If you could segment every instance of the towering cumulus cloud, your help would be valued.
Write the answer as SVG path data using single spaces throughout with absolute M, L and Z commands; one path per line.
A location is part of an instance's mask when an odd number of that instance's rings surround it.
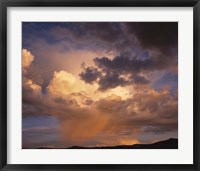
M 75 22 L 49 23 L 25 22 L 22 24 L 23 32 L 22 69 L 22 118 L 23 148 L 65 148 L 73 146 L 96 147 L 106 146 L 127 145 L 138 143 L 150 143 L 171 138 L 177 138 L 178 134 L 178 39 L 178 24 L 175 22 L 104 22 Z

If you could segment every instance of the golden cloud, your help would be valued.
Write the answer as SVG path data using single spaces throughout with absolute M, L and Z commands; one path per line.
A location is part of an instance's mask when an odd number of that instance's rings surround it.
M 22 66 L 24 73 L 26 70 L 30 65 L 34 59 L 34 57 L 31 53 L 31 52 L 26 49 L 22 49 Z

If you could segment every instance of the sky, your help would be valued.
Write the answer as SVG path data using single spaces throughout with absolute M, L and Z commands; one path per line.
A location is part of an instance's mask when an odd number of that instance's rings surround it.
M 75 146 L 97 147 L 102 146 L 129 145 L 139 143 L 151 143 L 162 140 L 178 137 L 178 22 L 22 22 L 22 148 L 64 148 Z

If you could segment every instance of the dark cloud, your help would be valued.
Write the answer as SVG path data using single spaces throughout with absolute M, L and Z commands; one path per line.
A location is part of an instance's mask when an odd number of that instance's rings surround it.
M 99 90 L 105 90 L 109 88 L 114 88 L 118 86 L 118 85 L 123 86 L 127 84 L 127 81 L 125 80 L 121 77 L 120 76 L 118 73 L 114 72 L 107 72 L 105 76 L 100 77 L 100 80 L 98 81 L 99 87 L 100 85 Z
M 147 60 L 133 59 L 126 56 L 117 56 L 113 59 L 111 59 L 104 57 L 100 58 L 98 57 L 94 59 L 95 64 L 100 68 L 104 70 L 114 70 L 119 72 L 123 74 L 124 73 L 133 73 L 131 74 L 138 73 L 143 71 L 147 71 L 162 70 L 167 68 L 172 64 L 173 66 L 174 62 L 174 61 L 167 58 L 167 56 L 156 55 L 154 56 L 150 56 Z
M 54 37 L 58 38 L 60 40 L 64 40 L 66 39 L 72 42 L 76 41 L 76 43 L 79 43 L 84 46 L 85 42 L 90 47 L 93 45 L 97 45 L 101 47 L 118 51 L 120 54 L 125 52 L 132 53 L 140 47 L 147 49 L 155 49 L 165 53 L 177 53 L 178 41 L 178 22 L 74 22 L 70 23 L 71 26 L 67 25 L 63 25 L 52 29 L 52 33 Z
M 83 72 L 79 74 L 82 80 L 83 80 L 87 83 L 92 83 L 98 79 L 99 79 L 98 83 L 100 87 L 98 88 L 101 90 L 105 90 L 110 88 L 114 88 L 118 86 L 123 86 L 128 85 L 133 83 L 140 84 L 148 84 L 149 80 L 143 76 L 141 76 L 138 74 L 144 70 L 148 70 L 147 71 L 155 69 L 151 65 L 148 69 L 148 63 L 153 63 L 148 59 L 144 61 L 144 60 L 131 59 L 123 56 L 118 56 L 113 59 L 105 58 L 107 57 L 98 58 L 98 57 L 94 59 L 94 61 L 96 65 L 102 72 L 98 71 L 96 68 L 92 67 L 87 67 Z M 127 80 L 125 79 L 121 76 L 129 74 L 132 76 Z
M 161 56 L 160 54 L 156 55 L 155 53 L 155 56 L 149 56 L 147 59 L 143 60 L 135 58 L 130 58 L 126 56 L 122 55 L 123 56 L 117 56 L 115 57 L 116 58 L 110 59 L 106 57 L 96 57 L 94 60 L 95 65 L 97 66 L 99 70 L 101 70 L 104 75 L 102 76 L 99 72 L 92 75 L 92 70 L 87 71 L 87 70 L 81 73 L 82 78 L 85 82 L 89 83 L 99 78 L 98 82 L 101 90 L 103 90 L 116 87 L 118 86 L 122 86 L 134 83 L 139 84 L 148 84 L 150 81 L 145 77 L 140 75 L 140 73 L 144 75 L 154 71 L 164 70 L 169 68 L 171 66 L 177 65 L 176 64 L 175 60 L 168 58 L 168 56 Z M 128 76 L 127 80 L 126 80 L 122 77 L 123 75 Z M 91 80 L 87 80 L 90 79 L 91 77 Z
M 178 45 L 178 22 L 135 22 L 131 23 L 127 23 L 125 24 L 129 33 L 131 34 L 131 33 L 135 35 L 140 43 L 142 47 L 147 48 L 151 48 L 160 50 L 164 52 L 170 52 L 171 49 L 177 49 Z
M 79 74 L 80 78 L 86 82 L 87 83 L 91 83 L 97 80 L 97 79 L 100 75 L 100 73 L 96 68 L 92 67 L 87 67 L 83 72 Z

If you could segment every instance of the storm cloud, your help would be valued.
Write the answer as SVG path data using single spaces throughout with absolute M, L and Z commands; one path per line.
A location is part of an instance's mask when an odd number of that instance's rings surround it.
M 83 72 L 79 74 L 82 80 L 83 80 L 87 83 L 92 83 L 92 82 L 97 80 L 97 79 L 100 75 L 100 73 L 96 68 L 92 67 L 87 67 Z
M 23 147 L 26 148 L 51 147 L 49 148 L 69 147 L 74 145 L 87 146 L 102 146 L 132 144 L 136 143 L 153 142 L 164 139 L 178 137 L 178 22 L 80 22 L 42 23 L 34 22 L 28 23 L 24 22 L 23 27 L 22 76 L 22 97 Z M 50 117 L 54 122 L 48 121 Z
M 159 50 L 165 53 L 172 53 L 175 48 L 177 54 L 178 40 L 178 23 L 176 22 L 135 22 L 133 23 L 127 23 L 126 25 L 127 29 L 130 34 L 132 33 L 136 36 L 142 47 L 147 48 L 151 48 Z

